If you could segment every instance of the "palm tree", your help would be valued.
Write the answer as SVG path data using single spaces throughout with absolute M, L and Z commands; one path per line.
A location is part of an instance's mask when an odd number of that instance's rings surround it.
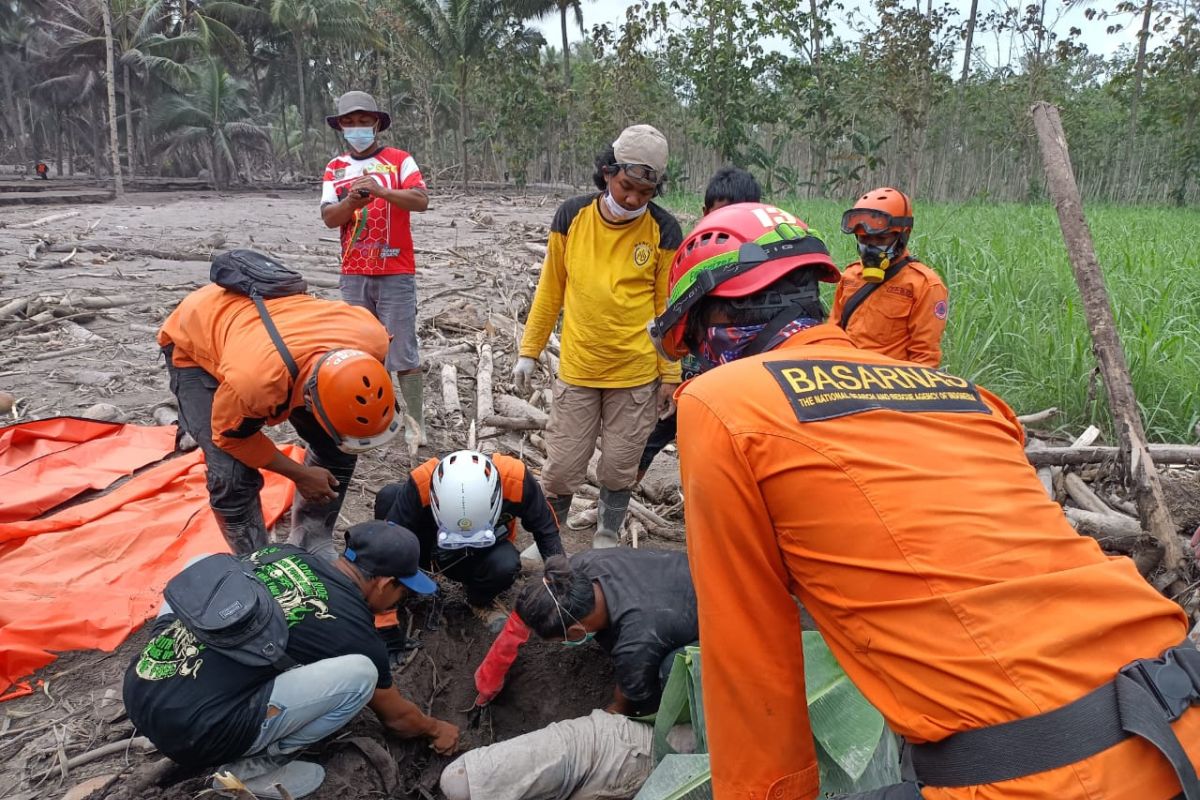
M 118 198 L 124 194 L 123 180 L 119 160 L 119 144 L 117 125 L 115 92 L 114 47 L 113 28 L 109 0 L 95 0 L 101 11 L 104 33 L 106 65 L 105 72 L 107 87 L 110 142 L 115 194 Z
M 568 13 L 573 14 L 575 23 L 581 33 L 585 31 L 582 9 L 582 0 L 542 0 L 542 2 L 532 4 L 528 10 L 528 17 L 541 18 L 557 10 L 560 17 L 561 38 L 563 59 L 563 86 L 569 92 L 572 82 L 570 67 L 570 47 L 568 39 Z M 530 5 L 528 0 L 521 0 L 515 9 L 518 16 L 524 16 L 522 5 Z
M 237 146 L 257 146 L 267 149 L 271 146 L 270 136 L 262 127 L 251 122 L 251 111 L 247 99 L 248 91 L 244 82 L 232 77 L 217 61 L 210 59 L 191 69 L 193 81 L 182 94 L 167 94 L 157 103 L 152 116 L 155 129 L 168 137 L 164 154 L 177 158 L 198 157 L 206 163 L 216 187 L 224 188 L 237 170 Z
M 504 21 L 511 17 L 511 7 L 501 0 L 398 0 L 398 6 L 414 36 L 429 52 L 435 61 L 454 77 L 458 98 L 458 144 L 463 186 L 467 180 L 468 85 L 472 70 L 491 48 L 495 47 L 504 33 Z
M 201 47 L 202 39 L 192 32 L 169 38 L 156 30 L 166 24 L 171 9 L 158 2 L 146 4 L 141 0 L 95 0 L 91 3 L 81 4 L 58 0 L 54 15 L 47 24 L 54 48 L 49 56 L 58 75 L 42 84 L 43 91 L 53 91 L 61 95 L 63 82 L 74 84 L 81 69 L 94 59 L 98 68 L 101 53 L 112 48 L 122 71 L 124 118 L 129 173 L 135 174 L 138 162 L 134 99 L 131 76 L 136 75 L 144 81 L 154 74 L 171 82 L 187 81 L 190 75 L 182 63 L 175 59 Z M 105 22 L 103 17 L 106 10 L 110 15 Z
M 270 0 L 269 14 L 273 23 L 284 28 L 290 33 L 295 57 L 298 104 L 301 122 L 307 134 L 310 122 L 306 96 L 305 74 L 307 62 L 306 43 L 318 39 L 366 42 L 370 37 L 367 20 L 361 6 L 354 0 Z M 307 161 L 307 135 L 302 151 Z
M 19 160 L 23 163 L 29 160 L 29 133 L 26 129 L 27 116 L 22 103 L 22 90 L 28 87 L 31 75 L 28 49 L 36 28 L 32 10 L 19 5 L 0 2 L 0 139 L 14 143 Z M 26 96 L 25 105 L 29 102 Z

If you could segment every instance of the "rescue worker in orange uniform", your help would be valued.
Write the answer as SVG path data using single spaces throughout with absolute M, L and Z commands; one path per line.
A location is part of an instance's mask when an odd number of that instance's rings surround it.
M 389 442 L 400 428 L 391 380 L 382 362 L 388 350 L 388 333 L 368 310 L 303 294 L 265 299 L 265 307 L 297 372 L 294 380 L 282 349 L 277 347 L 251 298 L 212 283 L 187 295 L 165 321 L 157 337 L 166 357 L 171 389 L 179 402 L 180 428 L 195 437 L 205 455 L 210 506 L 233 553 L 250 553 L 269 544 L 258 495 L 263 483 L 260 468 L 279 473 L 297 484 L 289 541 L 331 561 L 338 557 L 331 536 L 359 453 Z M 307 446 L 303 465 L 284 455 L 261 429 L 288 421 Z
M 690 562 L 698 596 L 705 718 L 716 800 L 806 800 L 817 796 L 819 777 L 807 712 L 798 597 L 855 685 L 911 745 L 904 784 L 860 797 L 944 800 L 1162 800 L 1200 797 L 1193 765 L 1200 756 L 1200 714 L 1187 708 L 1200 697 L 1200 650 L 1179 647 L 1188 632 L 1186 615 L 1142 580 L 1131 559 L 1106 557 L 1094 539 L 1078 535 L 1043 490 L 1023 451 L 1023 429 L 1004 402 L 968 380 L 856 347 L 843 329 L 825 323 L 816 283 L 835 269 L 823 245 L 786 211 L 745 203 L 710 213 L 682 243 L 671 270 L 671 303 L 651 328 L 664 353 L 677 358 L 689 351 L 719 364 L 683 386 L 678 394 L 680 455 Z
M 421 545 L 420 563 L 424 569 L 434 569 L 463 584 L 471 610 L 495 634 L 503 627 L 509 612 L 496 598 L 513 585 L 522 565 L 515 545 L 517 519 L 532 535 L 543 560 L 564 553 L 557 519 L 534 475 L 516 458 L 467 450 L 428 460 L 412 470 L 406 482 L 389 484 L 376 495 L 375 519 L 387 520 L 413 531 Z
M 913 226 L 912 201 L 901 191 L 885 187 L 866 192 L 842 217 L 841 232 L 856 236 L 860 259 L 846 268 L 837 287 L 829 321 L 843 328 L 856 345 L 901 360 L 938 368 L 942 358 L 941 341 L 948 314 L 948 297 L 945 285 L 935 271 L 912 256 L 907 247 Z

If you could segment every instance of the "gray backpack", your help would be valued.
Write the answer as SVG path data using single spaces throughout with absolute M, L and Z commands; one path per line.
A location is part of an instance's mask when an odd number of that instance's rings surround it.
M 175 615 L 200 643 L 242 664 L 253 667 L 270 666 L 281 672 L 298 665 L 286 652 L 289 633 L 283 610 L 262 581 L 258 579 L 250 562 L 226 553 L 210 555 L 191 565 L 168 582 L 163 594 Z M 283 550 L 259 559 L 259 564 L 271 563 L 292 554 L 290 550 Z

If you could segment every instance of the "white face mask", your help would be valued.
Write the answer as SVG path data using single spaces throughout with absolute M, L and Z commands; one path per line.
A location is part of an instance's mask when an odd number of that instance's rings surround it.
M 613 219 L 620 221 L 635 219 L 645 213 L 648 207 L 648 203 L 634 210 L 629 210 L 620 205 L 612 196 L 610 192 L 606 191 L 602 196 L 605 209 Z

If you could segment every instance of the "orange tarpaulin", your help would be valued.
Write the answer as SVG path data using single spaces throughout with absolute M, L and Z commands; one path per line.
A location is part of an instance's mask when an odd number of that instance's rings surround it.
M 197 450 L 155 466 L 104 496 L 70 507 L 43 519 L 0 523 L 0 694 L 18 680 L 55 660 L 51 652 L 81 649 L 113 650 L 157 610 L 165 583 L 195 555 L 228 550 L 208 507 L 202 452 Z M 146 443 L 135 436 L 110 436 L 103 458 L 104 470 L 127 475 L 146 454 Z M 271 525 L 290 504 L 295 485 L 273 473 L 267 473 L 262 496 L 264 516 Z M 5 485 L 6 501 L 14 507 L 23 507 L 41 491 L 37 485 Z M 62 419 L 60 443 L 87 439 L 81 428 L 89 421 Z M 62 470 L 76 473 L 87 464 L 65 463 Z M 293 458 L 303 455 L 300 448 L 283 448 Z M 42 456 L 53 451 L 56 446 L 41 442 Z M 0 452 L 0 474 L 8 463 Z M 0 432 L 12 438 L 12 427 Z M 164 429 L 172 438 L 175 429 Z
M 148 427 L 62 417 L 58 417 L 15 425 L 0 429 L 0 523 L 31 519 L 90 489 L 101 490 L 134 471 L 164 458 L 174 447 L 174 427 Z

